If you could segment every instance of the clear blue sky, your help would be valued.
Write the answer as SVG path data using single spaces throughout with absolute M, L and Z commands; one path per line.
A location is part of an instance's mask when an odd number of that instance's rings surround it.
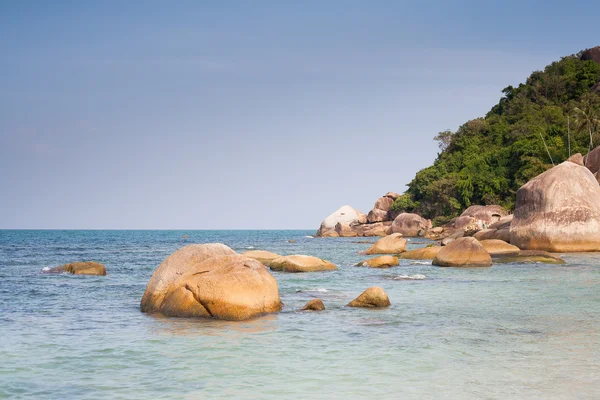
M 483 1 L 222 1 L 4 1 L 0 1 L 0 228 L 93 228 L 170 229 L 317 228 L 323 218 L 345 203 L 366 212 L 387 191 L 403 192 L 416 171 L 431 164 L 438 150 L 433 135 L 484 114 L 499 100 L 501 88 L 522 82 L 528 74 L 563 56 L 600 44 L 598 29 L 599 2 Z

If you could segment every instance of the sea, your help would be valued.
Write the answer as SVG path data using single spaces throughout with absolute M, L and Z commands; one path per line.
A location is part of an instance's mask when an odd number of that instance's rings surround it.
M 387 270 L 354 266 L 366 258 L 360 254 L 375 238 L 313 238 L 314 231 L 196 231 L 0 230 L 0 398 L 57 399 L 600 399 L 600 254 L 564 254 L 567 265 L 507 264 L 475 269 L 434 267 L 430 261 L 401 260 L 401 265 Z M 307 273 L 274 272 L 284 306 L 280 313 L 240 322 L 164 317 L 140 313 L 139 303 L 154 269 L 171 253 L 188 244 L 221 242 L 240 252 L 259 248 L 281 254 L 310 254 L 337 264 L 338 271 Z M 42 269 L 71 262 L 93 260 L 106 264 L 107 277 L 44 274 Z M 358 309 L 344 306 L 370 286 L 380 286 L 388 293 L 392 306 L 384 309 Z M 300 311 L 304 303 L 321 297 L 327 309 L 322 312 Z M 429 241 L 416 238 L 409 241 L 408 249 L 426 246 Z

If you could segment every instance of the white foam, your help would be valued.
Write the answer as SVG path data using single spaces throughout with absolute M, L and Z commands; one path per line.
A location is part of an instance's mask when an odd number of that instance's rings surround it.
M 44 271 L 48 271 L 51 269 L 49 267 L 45 267 L 41 270 Z
M 255 249 L 255 247 L 253 246 L 249 246 L 245 247 L 245 249 Z
M 400 275 L 393 278 L 391 279 L 396 280 L 423 280 L 428 278 L 424 275 L 420 274 L 416 274 L 414 275 Z
M 314 238 L 314 236 L 303 236 L 306 238 Z
M 431 261 L 412 261 L 411 264 L 416 265 L 431 265 Z

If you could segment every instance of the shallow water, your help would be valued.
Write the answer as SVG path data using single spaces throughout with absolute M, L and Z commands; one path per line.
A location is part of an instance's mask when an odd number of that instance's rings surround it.
M 213 398 L 335 398 L 586 399 L 600 399 L 600 254 L 565 255 L 568 265 L 529 265 L 509 264 L 480 269 L 452 269 L 432 267 L 429 262 L 401 260 L 401 266 L 384 270 L 352 266 L 365 258 L 357 253 L 369 247 L 353 238 L 315 239 L 307 237 L 313 231 L 0 231 L 0 398 Z M 223 242 L 239 252 L 254 248 L 285 254 L 311 254 L 337 263 L 339 271 L 303 274 L 274 273 L 285 305 L 282 313 L 244 322 L 161 318 L 140 313 L 138 304 L 152 272 L 165 257 L 187 243 Z M 96 260 L 107 265 L 107 277 L 40 274 L 42 268 L 80 260 Z M 343 307 L 366 288 L 373 285 L 384 287 L 393 305 L 385 310 L 354 309 Z M 297 312 L 310 298 L 321 297 L 327 308 L 326 312 Z M 409 244 L 410 249 L 424 244 Z

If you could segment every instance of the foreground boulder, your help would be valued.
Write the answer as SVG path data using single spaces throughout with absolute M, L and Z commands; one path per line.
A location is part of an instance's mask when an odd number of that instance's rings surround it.
M 387 295 L 384 290 L 380 287 L 371 287 L 366 290 L 354 300 L 347 304 L 347 306 L 352 307 L 379 308 L 387 307 L 391 304 L 389 299 Z
M 593 174 L 586 168 L 570 162 L 564 162 L 530 180 L 517 191 L 514 216 L 510 229 L 510 243 L 524 250 L 543 250 L 553 252 L 573 252 L 600 251 L 600 188 Z
M 270 261 L 270 266 L 271 270 L 287 272 L 312 272 L 336 270 L 338 269 L 334 264 L 316 257 L 304 255 L 292 255 L 288 256 L 280 257 Z
M 483 240 L 479 242 L 487 252 L 491 255 L 503 254 L 519 252 L 520 250 L 519 248 L 504 241 L 495 239 L 488 240 Z
M 431 264 L 443 267 L 488 267 L 492 265 L 492 260 L 490 255 L 478 241 L 471 237 L 457 238 L 441 249 L 433 260 Z
M 306 303 L 306 304 L 302 309 L 302 310 L 309 311 L 321 311 L 325 310 L 325 307 L 321 299 L 314 299 Z
M 424 236 L 427 231 L 432 228 L 432 224 L 430 220 L 425 219 L 418 215 L 413 213 L 400 213 L 394 220 L 392 226 L 392 233 L 401 233 L 405 237 L 415 237 Z
M 277 258 L 281 257 L 281 255 L 267 251 L 259 250 L 253 250 L 242 253 L 242 255 L 252 259 L 254 259 L 260 262 L 266 266 L 269 266 L 272 261 Z
M 316 236 L 327 237 L 336 237 L 340 235 L 336 231 L 336 225 L 339 224 L 344 227 L 350 227 L 357 224 L 366 223 L 366 215 L 348 205 L 345 205 L 340 208 L 323 220 L 318 231 L 317 230 Z
M 104 265 L 96 262 L 90 261 L 85 262 L 76 262 L 55 267 L 50 269 L 44 272 L 51 273 L 68 273 L 78 275 L 89 275 L 106 276 L 106 269 Z
M 413 250 L 410 250 L 400 255 L 400 258 L 404 259 L 419 260 L 433 260 L 442 248 L 441 246 L 429 246 L 427 247 L 421 248 Z
M 535 263 L 558 264 L 567 264 L 562 258 L 547 252 L 538 250 L 524 250 L 512 253 L 495 254 L 492 257 L 494 263 Z
M 387 268 L 399 265 L 399 261 L 398 257 L 393 256 L 389 255 L 380 256 L 369 259 L 356 265 L 361 266 L 373 268 Z
M 370 247 L 364 254 L 370 255 L 371 254 L 399 254 L 406 251 L 406 245 L 407 241 L 402 238 L 402 234 L 394 233 L 379 240 Z
M 224 244 L 195 244 L 186 246 L 178 250 L 165 259 L 154 272 L 143 295 L 140 307 L 142 312 L 159 312 L 167 316 L 182 317 L 200 317 L 230 320 L 244 320 L 268 313 L 280 311 L 282 304 L 279 296 L 277 282 L 265 267 L 258 261 L 238 254 Z

